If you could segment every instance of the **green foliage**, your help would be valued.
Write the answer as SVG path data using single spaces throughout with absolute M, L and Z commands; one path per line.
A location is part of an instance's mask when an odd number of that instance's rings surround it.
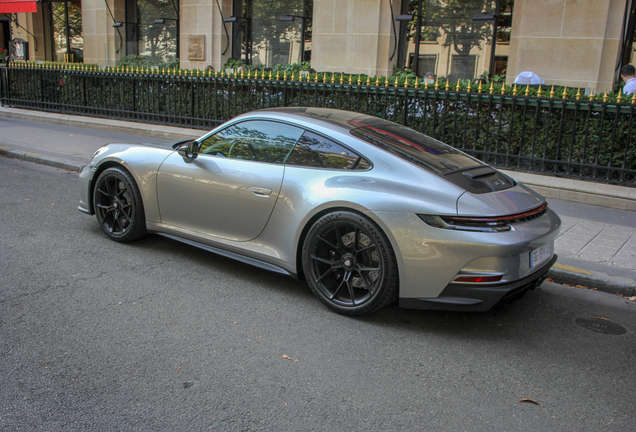
M 160 58 L 153 58 L 148 56 L 138 55 L 129 55 L 119 60 L 118 66 L 127 67 L 161 67 L 173 69 L 175 68 L 179 68 L 179 61 L 177 60 L 169 62 L 165 61 Z

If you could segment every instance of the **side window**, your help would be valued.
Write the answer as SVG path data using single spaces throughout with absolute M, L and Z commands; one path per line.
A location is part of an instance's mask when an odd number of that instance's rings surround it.
M 370 168 L 370 163 L 365 159 L 348 149 L 335 142 L 314 133 L 307 131 L 302 136 L 288 158 L 286 164 L 308 167 L 339 169 L 366 169 Z
M 231 158 L 281 164 L 283 163 L 303 132 L 303 129 L 281 123 L 257 120 L 259 121 L 247 121 L 229 127 L 220 131 L 204 140 L 200 145 L 199 153 Z

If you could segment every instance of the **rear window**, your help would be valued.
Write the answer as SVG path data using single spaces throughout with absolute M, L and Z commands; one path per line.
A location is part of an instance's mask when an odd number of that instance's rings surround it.
M 378 119 L 374 119 L 371 121 L 359 123 L 360 127 L 350 130 L 352 135 L 421 167 L 439 174 L 443 174 L 485 164 L 441 142 L 401 125 Z
M 287 160 L 285 164 L 299 166 L 320 168 L 337 169 L 355 169 L 362 170 L 370 168 L 370 163 L 360 156 L 349 149 L 331 140 L 312 132 L 306 131 L 297 143 Z

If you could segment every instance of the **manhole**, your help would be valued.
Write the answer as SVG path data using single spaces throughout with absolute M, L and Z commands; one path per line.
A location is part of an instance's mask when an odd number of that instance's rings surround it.
M 621 325 L 604 318 L 594 317 L 596 318 L 577 318 L 575 321 L 578 325 L 589 330 L 600 333 L 605 334 L 616 335 L 620 335 L 625 334 L 627 330 Z

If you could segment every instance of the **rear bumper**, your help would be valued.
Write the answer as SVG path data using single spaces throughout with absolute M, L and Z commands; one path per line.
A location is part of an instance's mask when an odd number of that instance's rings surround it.
M 398 305 L 403 308 L 425 310 L 466 311 L 480 312 L 489 310 L 500 304 L 511 302 L 523 296 L 527 291 L 535 288 L 543 282 L 547 273 L 557 259 L 557 255 L 554 255 L 551 260 L 538 270 L 525 278 L 516 281 L 503 284 L 462 284 L 452 283 L 446 286 L 437 298 L 401 298 Z

